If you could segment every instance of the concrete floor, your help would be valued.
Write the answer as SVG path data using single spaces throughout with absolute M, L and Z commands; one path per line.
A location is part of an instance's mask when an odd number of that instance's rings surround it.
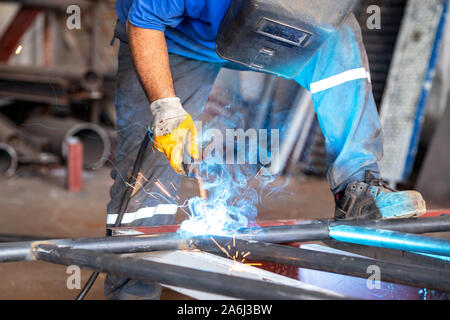
M 23 235 L 48 238 L 91 237 L 104 236 L 105 210 L 108 199 L 108 190 L 112 182 L 109 176 L 109 168 L 104 168 L 97 171 L 85 172 L 83 192 L 76 194 L 70 193 L 64 189 L 64 170 L 56 170 L 37 173 L 24 171 L 12 178 L 0 182 L 0 235 Z M 68 275 L 65 267 L 40 262 L 0 263 L 0 299 L 73 299 L 79 291 L 67 289 L 66 282 Z M 271 195 L 265 199 L 259 208 L 259 219 L 290 219 L 294 218 L 313 219 L 331 217 L 334 205 L 326 180 L 312 178 L 298 177 L 290 180 L 283 192 Z M 103 292 L 104 275 L 101 275 L 86 299 L 104 299 Z M 196 193 L 196 184 L 186 180 L 183 184 L 181 194 L 182 200 Z M 178 299 L 184 297 L 168 290 L 164 290 L 163 298 Z M 82 271 L 82 284 L 86 281 L 90 272 Z M 182 221 L 181 214 L 176 220 Z M 282 183 L 285 181 L 277 181 L 274 183 Z

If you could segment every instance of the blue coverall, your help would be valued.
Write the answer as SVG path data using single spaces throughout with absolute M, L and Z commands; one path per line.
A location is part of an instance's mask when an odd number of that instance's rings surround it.
M 112 172 L 114 183 L 110 191 L 111 200 L 108 206 L 108 225 L 114 224 L 126 185 L 126 178 L 133 164 L 142 139 L 153 119 L 149 107 L 149 103 L 134 68 L 124 25 L 128 19 L 130 23 L 138 27 L 165 31 L 170 57 L 170 66 L 174 81 L 175 91 L 185 109 L 194 120 L 199 118 L 216 77 L 225 62 L 215 54 L 215 42 L 220 23 L 229 5 L 231 0 L 117 0 L 116 6 L 119 19 L 114 34 L 120 41 L 117 81 L 116 103 L 118 142 L 115 158 L 115 167 Z M 349 181 L 364 181 L 365 172 L 370 171 L 376 176 L 380 173 L 377 164 L 382 155 L 382 138 L 380 122 L 372 93 L 368 61 L 363 44 L 359 25 L 352 13 L 336 33 L 326 42 L 295 79 L 301 86 L 311 91 L 315 108 L 326 143 L 329 185 L 333 192 L 341 191 Z M 173 223 L 176 210 L 158 210 L 157 206 L 161 204 L 176 205 L 176 193 L 182 178 L 173 171 L 163 153 L 148 150 L 142 172 L 147 178 L 142 191 L 136 192 L 127 210 L 130 215 L 124 217 L 123 224 L 132 226 L 168 224 Z M 173 184 L 175 188 L 166 188 L 172 197 L 161 198 L 149 196 L 152 191 L 161 194 L 158 183 L 168 186 Z M 151 213 L 135 214 L 142 206 L 156 207 Z M 109 286 L 108 294 L 114 291 L 113 286 Z

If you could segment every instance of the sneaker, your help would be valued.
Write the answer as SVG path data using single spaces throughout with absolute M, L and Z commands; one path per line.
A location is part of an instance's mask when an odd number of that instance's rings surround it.
M 370 172 L 366 172 L 366 182 L 352 181 L 346 186 L 345 191 L 335 194 L 335 219 L 340 220 L 369 219 L 387 219 L 417 217 L 423 215 L 426 211 L 426 205 L 420 193 L 416 191 L 397 191 L 391 188 L 381 179 L 375 179 Z

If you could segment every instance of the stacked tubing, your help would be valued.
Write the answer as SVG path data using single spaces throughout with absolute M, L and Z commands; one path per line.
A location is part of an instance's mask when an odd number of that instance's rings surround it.
M 399 232 L 418 233 L 441 232 L 450 231 L 450 216 L 414 219 L 382 220 L 370 220 L 347 222 L 321 220 L 299 225 L 256 228 L 243 230 L 237 234 L 234 240 L 240 251 L 250 251 L 248 258 L 312 269 L 367 278 L 367 266 L 377 264 L 382 270 L 382 280 L 390 282 L 450 292 L 450 273 L 447 262 L 438 260 L 442 268 L 428 268 L 424 265 L 391 263 L 365 258 L 314 251 L 260 242 L 280 243 L 325 240 L 330 240 L 330 230 L 340 226 L 350 226 L 362 228 L 383 229 Z M 96 256 L 101 253 L 110 254 L 147 252 L 157 250 L 189 250 L 198 249 L 211 252 L 218 253 L 220 249 L 210 237 L 199 237 L 189 238 L 176 233 L 171 234 L 75 239 L 67 239 L 19 242 L 0 244 L 0 262 L 45 259 L 40 255 L 35 255 L 36 249 L 44 245 L 51 245 L 57 248 L 66 248 L 70 251 L 75 250 L 89 251 Z M 88 267 L 97 271 L 109 273 L 117 273 L 116 269 L 99 268 L 101 264 Z M 436 239 L 442 247 L 448 247 L 450 242 L 442 239 Z M 232 239 L 213 236 L 215 240 L 224 243 Z M 54 254 L 51 262 L 65 264 L 62 260 L 58 262 L 58 255 Z M 153 275 L 148 274 L 147 280 L 161 281 Z M 397 249 L 403 249 L 400 245 Z M 428 237 L 421 238 L 432 239 Z
M 12 122 L 4 116 L 0 115 L 0 174 L 8 177 L 13 175 L 16 171 L 18 163 L 18 154 L 16 149 L 11 145 L 10 141 L 18 140 L 20 135 Z
M 43 137 L 48 138 L 50 142 L 50 151 L 57 154 L 61 155 L 64 159 L 67 158 L 68 149 L 67 142 L 69 138 L 76 137 L 83 143 L 84 154 L 83 161 L 83 167 L 94 169 L 102 167 L 109 157 L 111 152 L 111 142 L 105 130 L 96 124 L 78 121 L 73 119 L 61 119 L 54 117 L 42 116 L 34 117 L 27 120 L 24 125 L 24 129 L 28 132 Z

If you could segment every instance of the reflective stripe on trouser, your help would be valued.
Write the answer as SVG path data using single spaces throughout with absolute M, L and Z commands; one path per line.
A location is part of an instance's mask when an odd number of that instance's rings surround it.
M 375 176 L 379 175 L 378 162 L 382 155 L 382 138 L 381 127 L 375 103 L 373 98 L 368 61 L 362 40 L 360 28 L 356 19 L 352 13 L 346 20 L 338 32 L 329 39 L 295 79 L 299 84 L 311 91 L 315 108 L 322 131 L 325 137 L 329 184 L 332 190 L 339 191 L 349 182 L 353 180 L 364 181 L 364 174 L 366 170 L 372 171 Z
M 107 207 L 108 217 L 108 225 L 115 221 L 126 187 L 127 175 L 131 172 L 137 153 L 147 128 L 152 122 L 152 115 L 149 108 L 149 103 L 139 80 L 133 64 L 129 46 L 126 42 L 125 28 L 119 22 L 116 27 L 115 34 L 120 40 L 116 95 L 116 111 L 118 139 L 114 167 L 111 173 L 114 183 L 110 190 L 111 199 Z M 152 208 L 162 204 L 171 204 L 175 205 L 179 203 L 178 192 L 182 177 L 174 172 L 164 154 L 153 149 L 150 144 L 147 150 L 141 170 L 144 177 L 133 185 L 139 189 L 129 201 L 123 226 L 144 226 L 172 224 L 175 218 L 173 211 L 157 211 L 157 214 L 150 214 L 151 209 L 137 213 L 140 208 Z M 200 117 L 213 84 L 221 66 L 214 64 L 188 59 L 174 55 L 170 55 L 170 65 L 176 94 L 180 98 L 184 108 L 190 113 L 194 120 Z

